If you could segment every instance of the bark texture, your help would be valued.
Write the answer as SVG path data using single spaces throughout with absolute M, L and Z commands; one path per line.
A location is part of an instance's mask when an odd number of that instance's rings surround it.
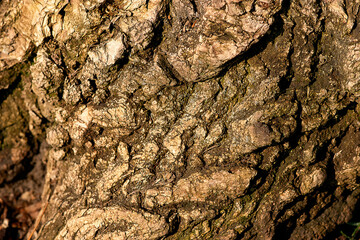
M 31 176 L 34 164 L 46 163 L 45 181 L 41 200 L 48 204 L 35 238 L 42 239 L 320 239 L 330 237 L 339 226 L 352 220 L 359 208 L 360 181 L 360 16 L 358 0 L 135 0 L 23 0 L 2 0 L 0 4 L 0 71 L 0 112 L 0 182 L 3 187 L 14 182 L 22 173 Z M 31 181 L 41 187 L 41 174 Z

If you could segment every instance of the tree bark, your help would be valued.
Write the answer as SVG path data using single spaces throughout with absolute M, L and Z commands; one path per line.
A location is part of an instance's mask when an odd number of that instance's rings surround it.
M 1 28 L 0 37 L 1 103 L 0 144 L 0 183 L 4 186 L 18 181 L 19 175 L 34 176 L 33 167 L 46 163 L 42 200 L 47 207 L 33 239 L 314 239 L 332 238 L 348 221 L 358 221 L 360 165 L 360 63 L 360 48 L 359 1 L 343 0 L 302 0 L 298 1 L 280 0 L 111 0 L 66 0 L 12 1 L 0 1 Z

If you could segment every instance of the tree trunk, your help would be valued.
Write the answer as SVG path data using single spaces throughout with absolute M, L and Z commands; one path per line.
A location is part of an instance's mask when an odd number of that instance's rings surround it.
M 0 126 L 0 171 L 1 195 L 6 187 L 28 178 L 28 185 L 42 189 L 43 214 L 37 215 L 40 223 L 33 237 L 39 239 L 312 239 L 335 238 L 349 221 L 358 221 L 360 165 L 360 63 L 360 48 L 359 1 L 347 0 L 271 0 L 111 0 L 65 0 L 14 1 L 4 0 L 0 4 L 1 25 L 0 86 L 1 121 Z M 46 163 L 45 184 L 41 188 L 41 162 Z

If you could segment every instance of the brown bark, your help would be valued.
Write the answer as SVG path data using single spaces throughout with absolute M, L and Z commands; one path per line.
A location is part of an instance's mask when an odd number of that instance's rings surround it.
M 272 0 L 135 0 L 92 1 L 29 0 L 25 1 L 1 1 L 0 6 L 1 23 L 0 42 L 1 96 L 0 151 L 0 196 L 3 200 L 9 188 L 14 192 L 26 183 L 33 197 L 22 202 L 28 205 L 38 202 L 42 190 L 42 202 L 48 204 L 40 225 L 33 237 L 39 239 L 312 239 L 335 238 L 349 221 L 358 221 L 360 165 L 359 83 L 360 77 L 359 2 L 350 0 L 302 1 Z M 47 165 L 45 178 L 41 173 L 42 162 Z M 20 199 L 20 189 L 12 199 Z

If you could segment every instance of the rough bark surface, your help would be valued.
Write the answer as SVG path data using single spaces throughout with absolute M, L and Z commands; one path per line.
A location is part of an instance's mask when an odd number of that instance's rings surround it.
M 27 182 L 29 190 L 21 199 L 38 211 L 41 190 L 43 206 L 47 206 L 45 214 L 37 218 L 42 222 L 32 238 L 41 239 L 314 239 L 331 238 L 340 225 L 353 220 L 359 208 L 360 182 L 360 49 L 359 0 L 132 0 L 23 0 L 2 0 L 0 4 L 0 119 L 0 192 L 3 199 L 10 187 L 15 193 L 17 184 Z M 42 187 L 42 164 L 46 164 L 45 183 Z M 1 235 L 7 229 L 3 223 Z

